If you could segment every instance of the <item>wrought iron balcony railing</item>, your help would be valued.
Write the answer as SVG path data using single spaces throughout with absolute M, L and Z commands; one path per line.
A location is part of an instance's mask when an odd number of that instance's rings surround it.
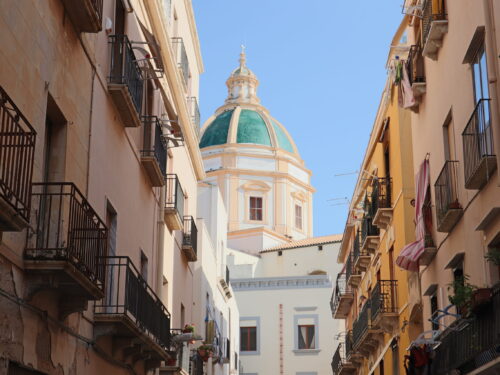
M 499 357 L 500 339 L 500 285 L 497 284 L 492 290 L 492 300 L 491 305 L 481 311 L 476 313 L 474 317 L 460 319 L 453 324 L 440 335 L 437 340 L 442 343 L 435 349 L 435 356 L 432 362 L 431 369 L 431 375 L 441 375 L 448 374 L 458 369 L 457 373 L 465 374 L 486 365 Z
M 167 174 L 166 180 L 165 199 L 165 215 L 167 223 L 172 230 L 179 230 L 183 229 L 184 206 L 185 200 L 185 196 L 181 186 L 177 174 Z
M 435 183 L 436 212 L 438 231 L 443 232 L 449 232 L 458 221 L 462 214 L 462 208 L 458 198 L 458 161 L 446 161 Z
M 29 122 L 0 85 L 0 231 L 7 231 L 11 230 L 18 231 L 22 229 L 28 224 L 30 216 L 32 180 L 36 135 L 35 131 Z
M 184 222 L 183 236 L 183 240 L 182 247 L 186 256 L 189 261 L 197 261 L 197 241 L 198 231 L 196 226 L 195 219 L 191 216 L 184 216 L 183 220 Z
M 131 102 L 132 102 L 136 112 L 136 116 L 141 113 L 143 96 L 143 84 L 144 80 L 142 72 L 134 53 L 131 43 L 126 35 L 112 35 L 108 38 L 111 49 L 109 84 L 116 85 L 124 85 L 129 93 Z M 119 107 L 120 112 L 123 109 Z
M 469 189 L 480 189 L 488 180 L 496 167 L 496 160 L 493 143 L 493 139 L 491 119 L 490 99 L 481 99 L 477 104 L 471 116 L 465 129 L 462 134 L 463 139 L 465 186 Z
M 397 297 L 397 280 L 379 280 L 375 286 L 372 292 L 370 300 L 371 300 L 371 317 L 372 321 L 377 320 L 381 314 L 393 314 L 398 312 Z
M 70 263 L 73 267 L 98 289 L 104 292 L 104 266 L 99 262 L 99 258 L 107 255 L 107 228 L 92 207 L 73 183 L 33 183 L 32 199 L 31 230 L 28 231 L 24 257 L 26 261 L 35 261 L 34 266 L 40 268 L 42 264 L 46 264 L 45 269 L 51 269 L 51 263 L 54 267 L 61 261 Z M 92 297 L 99 298 L 103 296 L 98 294 Z
M 181 71 L 184 85 L 186 89 L 188 84 L 190 76 L 189 67 L 189 63 L 184 43 L 182 37 L 173 37 L 172 40 L 172 46 L 174 50 L 174 56 Z
M 346 273 L 340 273 L 337 277 L 335 288 L 333 292 L 330 305 L 333 317 L 338 319 L 346 316 L 349 308 L 354 296 L 352 288 L 347 282 L 347 277 Z M 341 306 L 344 299 L 347 302 L 347 300 L 351 301 L 348 303 L 343 303 L 346 305 L 345 307 Z
M 361 230 L 361 244 L 363 245 L 368 237 L 375 236 L 379 236 L 380 230 L 379 232 L 379 228 L 375 226 L 372 222 L 373 218 L 369 216 L 365 216 L 362 221 Z
M 378 178 L 373 181 L 373 189 L 371 195 L 371 206 L 370 204 L 371 212 L 371 218 L 375 217 L 379 209 L 390 208 L 392 207 L 391 197 L 392 189 L 392 179 L 389 177 L 385 178 Z
M 342 344 L 339 344 L 333 356 L 331 364 L 333 374 L 335 375 L 339 375 L 341 370 L 342 364 L 341 348 Z
M 354 269 L 352 251 L 348 256 L 346 260 L 346 266 L 345 270 L 346 274 L 346 279 L 348 282 L 351 277 L 352 276 L 358 274 Z
M 100 265 L 106 269 L 106 297 L 96 303 L 94 310 L 95 319 L 98 324 L 119 324 L 123 323 L 123 327 L 117 331 L 123 336 L 135 335 L 132 331 L 125 333 L 125 327 L 131 325 L 145 335 L 162 350 L 166 352 L 170 347 L 170 315 L 167 309 L 151 288 L 132 262 L 130 258 L 125 256 L 100 257 Z
M 167 147 L 165 139 L 163 135 L 162 126 L 160 120 L 155 116 L 143 116 L 143 148 L 141 151 L 141 161 L 147 172 L 154 187 L 155 186 L 163 186 L 165 182 L 166 173 L 167 151 Z
M 345 337 L 345 358 L 349 360 L 354 352 L 353 341 L 352 331 L 348 331 Z
M 424 6 L 423 10 L 422 23 L 422 38 L 424 43 L 427 41 L 432 24 L 435 21 L 446 20 L 447 16 L 445 9 L 445 4 L 444 0 L 426 0 Z
M 353 343 L 353 348 L 358 348 L 361 343 L 362 339 L 367 332 L 370 326 L 370 300 L 368 300 L 362 308 L 357 318 L 354 322 L 352 331 Z

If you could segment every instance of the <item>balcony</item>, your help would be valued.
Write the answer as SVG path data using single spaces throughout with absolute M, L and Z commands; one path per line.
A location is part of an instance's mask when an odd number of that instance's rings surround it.
M 334 291 L 332 295 L 331 304 L 332 315 L 334 319 L 345 319 L 350 311 L 354 298 L 353 292 L 350 286 L 347 282 L 347 278 L 345 273 L 340 273 L 342 274 L 338 274 Z
M 189 63 L 184 43 L 182 37 L 173 37 L 172 40 L 172 45 L 174 52 L 174 57 L 177 63 L 181 76 L 183 80 L 183 84 L 186 91 L 189 83 L 190 76 Z
M 75 27 L 79 32 L 96 33 L 102 30 L 103 0 L 82 0 L 78 1 L 70 0 L 63 0 L 65 10 Z
M 368 300 L 362 308 L 356 320 L 353 324 L 352 337 L 353 335 L 353 349 L 361 353 L 366 356 L 370 354 L 379 344 L 378 337 L 380 331 L 372 326 L 370 316 L 370 300 Z
M 373 217 L 373 225 L 385 230 L 392 220 L 393 210 L 391 201 L 392 195 L 392 179 L 388 177 L 386 178 L 378 178 L 373 181 L 373 189 L 371 195 L 371 217 Z
M 96 300 L 104 297 L 104 266 L 98 262 L 99 257 L 107 255 L 107 229 L 102 221 L 75 185 L 71 183 L 33 183 L 32 188 L 32 208 L 30 229 L 27 234 L 27 240 L 24 255 L 25 267 L 30 273 L 32 277 L 31 283 L 34 293 L 39 290 L 49 288 L 56 288 L 64 297 L 60 297 L 60 317 L 63 318 L 73 312 L 86 310 L 87 300 Z
M 182 337 L 183 333 L 181 329 L 171 329 L 172 342 L 171 349 L 167 352 L 170 358 L 166 361 L 164 366 L 160 367 L 159 374 L 162 375 L 186 375 L 190 374 L 189 370 L 190 366 L 190 359 L 192 352 L 189 345 L 189 341 L 185 341 L 185 339 L 177 340 L 180 337 Z
M 197 99 L 196 97 L 189 97 L 188 100 L 189 111 L 191 118 L 192 123 L 198 140 L 200 139 L 200 113 L 198 104 Z
M 192 216 L 184 216 L 183 221 L 183 237 L 182 248 L 183 252 L 189 262 L 193 262 L 197 261 L 197 237 L 198 233 L 195 221 Z
M 433 60 L 437 60 L 438 52 L 441 47 L 444 36 L 448 31 L 448 24 L 447 15 L 445 11 L 445 4 L 444 0 L 429 0 L 425 2 L 423 11 L 422 24 L 422 38 L 423 46 L 422 55 L 430 58 Z
M 111 338 L 114 357 L 124 362 L 135 362 L 143 360 L 146 371 L 159 367 L 161 361 L 169 358 L 168 351 L 170 344 L 170 315 L 166 308 L 150 287 L 129 258 L 124 256 L 104 257 L 99 261 L 106 270 L 106 296 L 94 305 L 94 334 L 96 341 L 102 338 Z
M 144 116 L 143 119 L 144 128 L 143 135 L 143 148 L 141 151 L 141 162 L 151 182 L 152 186 L 159 187 L 165 184 L 166 171 L 167 149 L 160 120 L 155 116 Z
M 465 374 L 477 369 L 481 368 L 483 374 L 491 373 L 495 373 L 494 365 L 498 366 L 500 327 L 500 287 L 498 284 L 493 288 L 492 299 L 489 307 L 475 314 L 474 318 L 460 319 L 453 324 L 436 339 L 442 343 L 435 350 L 435 357 L 432 362 L 431 371 L 431 375 L 437 375 L 453 373 L 458 373 Z
M 165 206 L 164 217 L 167 225 L 170 230 L 182 230 L 184 227 L 184 206 L 185 196 L 178 178 L 176 174 L 167 174 L 166 180 L 165 199 Z
M 142 108 L 143 90 L 143 83 L 144 81 L 141 69 L 136 59 L 131 43 L 126 35 L 113 35 L 109 37 L 109 42 L 111 49 L 110 74 L 108 78 L 108 90 L 112 98 L 121 118 L 124 127 L 138 127 L 142 125 L 140 117 Z
M 31 125 L 0 85 L 0 231 L 20 231 L 28 225 L 30 218 L 31 196 L 31 186 L 33 169 L 36 133 Z
M 346 261 L 346 278 L 348 285 L 354 288 L 358 287 L 361 281 L 361 274 L 357 271 L 354 269 L 352 252 L 350 252 L 348 257 Z
M 340 343 L 337 348 L 333 356 L 331 364 L 332 367 L 333 375 L 344 375 L 354 373 L 356 369 L 355 365 L 348 360 L 346 355 L 345 344 Z
M 370 263 L 371 257 L 367 250 L 360 250 L 360 235 L 358 230 L 354 238 L 353 247 L 353 261 L 354 269 L 360 273 L 366 271 Z
M 464 165 L 465 185 L 466 189 L 481 189 L 488 181 L 494 171 L 497 167 L 496 156 L 494 151 L 491 118 L 490 99 L 481 99 L 477 104 L 471 117 L 463 133 Z
M 440 232 L 451 232 L 451 231 L 460 219 L 463 213 L 463 209 L 458 199 L 458 161 L 446 161 L 445 164 L 438 177 L 435 184 L 436 213 L 437 219 L 437 230 Z
M 370 216 L 365 216 L 362 221 L 361 230 L 361 242 L 362 244 L 361 251 L 366 252 L 371 254 L 375 253 L 378 247 L 380 241 L 379 234 L 380 234 L 379 229 L 374 225 Z
M 373 290 L 371 296 L 371 322 L 372 326 L 381 328 L 385 331 L 390 332 L 398 322 L 397 284 L 397 280 L 379 280 Z
M 414 96 L 419 101 L 421 97 L 426 91 L 426 81 L 425 76 L 424 61 L 422 53 L 422 49 L 420 45 L 411 45 L 408 57 L 409 78 L 412 89 Z

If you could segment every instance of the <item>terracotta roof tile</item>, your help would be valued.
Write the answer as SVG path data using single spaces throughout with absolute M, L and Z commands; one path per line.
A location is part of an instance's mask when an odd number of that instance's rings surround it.
M 260 251 L 260 253 L 274 252 L 275 251 L 291 249 L 310 246 L 314 245 L 318 245 L 335 242 L 341 242 L 342 238 L 342 234 L 337 234 L 333 235 L 323 236 L 317 237 L 313 237 L 287 243 L 286 243 Z

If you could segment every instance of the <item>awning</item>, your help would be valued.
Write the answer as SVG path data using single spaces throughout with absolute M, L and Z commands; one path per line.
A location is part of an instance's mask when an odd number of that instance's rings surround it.
M 411 271 L 419 271 L 419 259 L 425 250 L 425 226 L 423 208 L 430 181 L 429 170 L 429 162 L 426 158 L 421 165 L 418 173 L 416 176 L 416 198 L 415 203 L 416 237 L 416 241 L 409 244 L 404 247 L 396 260 L 396 264 L 401 268 Z

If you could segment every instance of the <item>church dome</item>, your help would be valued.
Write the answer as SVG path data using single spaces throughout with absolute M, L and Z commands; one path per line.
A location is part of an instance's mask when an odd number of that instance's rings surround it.
M 292 140 L 284 128 L 273 118 L 264 111 L 257 109 L 248 109 L 236 106 L 217 115 L 213 121 L 206 125 L 203 132 L 200 143 L 200 148 L 203 148 L 230 143 L 247 144 L 253 144 L 277 148 L 284 150 L 291 153 L 296 153 L 296 149 Z M 232 124 L 238 128 L 231 129 Z
M 246 56 L 243 50 L 240 56 L 240 65 L 231 74 L 226 83 L 228 90 L 228 96 L 225 103 L 207 123 L 203 129 L 199 148 L 228 144 L 254 144 L 282 150 L 292 153 L 298 154 L 295 144 L 285 129 L 277 120 L 270 116 L 268 111 L 262 106 L 256 94 L 256 90 L 259 82 L 255 75 L 246 65 Z

